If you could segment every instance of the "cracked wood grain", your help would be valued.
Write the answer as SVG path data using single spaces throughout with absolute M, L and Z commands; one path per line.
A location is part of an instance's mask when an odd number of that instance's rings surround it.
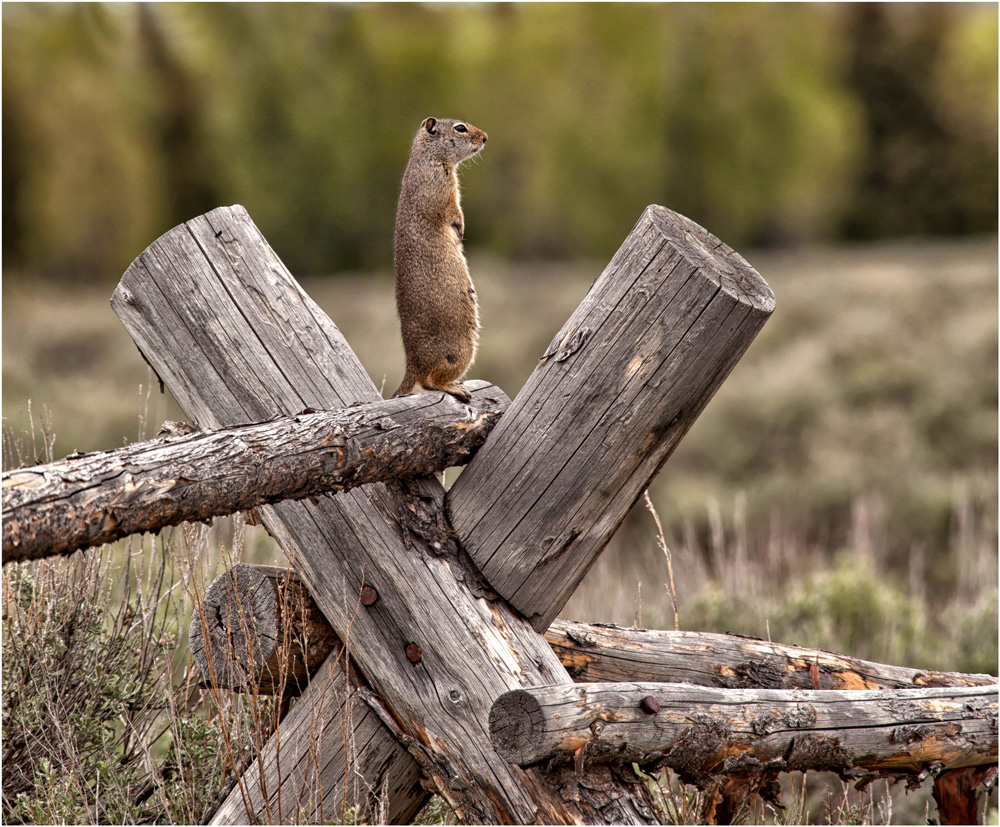
M 502 600 L 491 599 L 443 520 L 444 490 L 434 478 L 419 478 L 411 483 L 376 483 L 317 501 L 288 501 L 260 507 L 262 522 L 277 540 L 365 678 L 399 728 L 425 782 L 441 793 L 462 820 L 479 823 L 649 822 L 653 817 L 651 797 L 639 780 L 616 778 L 578 795 L 572 779 L 551 777 L 543 769 L 523 770 L 500 759 L 490 743 L 486 721 L 493 698 L 518 686 L 572 681 L 542 637 Z M 140 349 L 193 423 L 207 429 L 287 415 L 304 408 L 327 409 L 377 401 L 377 390 L 335 325 L 303 292 L 241 207 L 221 208 L 173 230 L 154 243 L 129 268 L 113 297 L 113 306 Z M 260 798 L 248 794 L 254 782 L 245 776 L 216 816 L 217 822 L 295 818 L 294 797 L 277 799 L 273 783 Z M 320 699 L 312 681 L 293 708 L 315 709 Z M 359 606 L 363 587 L 374 586 L 380 598 L 372 607 Z M 420 645 L 422 658 L 415 664 L 405 654 L 410 642 Z M 396 740 L 383 721 L 376 731 L 386 745 Z M 285 778 L 281 770 L 266 764 L 267 777 Z
M 685 778 L 703 783 L 712 773 L 744 773 L 750 768 L 769 772 L 827 770 L 858 779 L 865 774 L 926 772 L 933 765 L 938 771 L 997 764 L 997 686 L 850 691 L 717 689 L 665 683 L 585 683 L 514 690 L 497 699 L 491 712 L 491 734 L 499 752 L 508 760 L 527 766 L 557 759 L 570 762 L 581 750 L 584 760 L 671 767 Z
M 461 542 L 492 586 L 542 631 L 553 621 L 632 507 L 748 347 L 774 309 L 774 296 L 767 284 L 743 258 L 695 223 L 663 207 L 650 206 L 572 316 L 556 336 L 497 428 L 448 493 L 448 514 Z

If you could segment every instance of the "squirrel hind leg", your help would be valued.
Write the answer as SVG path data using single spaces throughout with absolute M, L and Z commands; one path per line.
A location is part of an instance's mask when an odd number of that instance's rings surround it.
M 453 382 L 446 385 L 434 389 L 440 390 L 453 396 L 465 403 L 471 402 L 472 397 L 470 392 L 459 382 Z
M 410 394 L 414 392 L 418 382 L 408 370 L 406 372 L 400 385 L 394 393 L 392 398 L 394 398 Z
M 435 383 L 431 377 L 426 377 L 420 380 L 405 379 L 393 395 L 393 398 L 424 391 L 442 391 L 451 395 L 466 403 L 471 402 L 471 393 L 460 382 L 454 381 L 443 383 Z
M 467 403 L 471 400 L 471 393 L 458 381 L 466 369 L 457 370 L 455 363 L 448 360 L 441 360 L 426 376 L 419 378 L 419 382 L 426 390 L 439 390 L 454 396 L 460 400 Z

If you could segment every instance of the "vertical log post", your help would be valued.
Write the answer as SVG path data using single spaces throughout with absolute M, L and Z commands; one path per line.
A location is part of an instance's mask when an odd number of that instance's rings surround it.
M 462 544 L 493 587 L 526 616 L 537 630 L 544 630 L 556 616 L 625 517 L 774 310 L 774 294 L 755 270 L 738 254 L 689 219 L 664 208 L 651 205 L 558 335 L 496 429 L 448 493 L 449 518 Z

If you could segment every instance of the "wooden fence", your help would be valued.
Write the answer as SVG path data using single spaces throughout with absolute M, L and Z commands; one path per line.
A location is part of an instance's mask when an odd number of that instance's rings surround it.
M 130 532 L 249 507 L 287 554 L 286 570 L 239 568 L 214 587 L 192 622 L 192 646 L 210 679 L 242 691 L 290 687 L 297 697 L 275 734 L 215 813 L 214 823 L 277 822 L 340 813 L 356 777 L 385 798 L 387 821 L 406 822 L 435 790 L 463 821 L 481 823 L 651 823 L 658 815 L 643 772 L 666 764 L 708 791 L 705 820 L 726 821 L 751 795 L 771 795 L 777 772 L 822 767 L 863 783 L 879 775 L 933 775 L 944 821 L 966 818 L 979 786 L 996 779 L 996 678 L 940 675 L 896 683 L 878 678 L 899 667 L 842 668 L 861 683 L 827 689 L 838 655 L 813 653 L 775 674 L 808 676 L 806 687 L 743 685 L 735 664 L 704 663 L 730 681 L 699 689 L 679 685 L 659 638 L 628 644 L 648 653 L 652 678 L 639 665 L 580 683 L 596 659 L 581 642 L 601 633 L 551 625 L 589 568 L 775 308 L 771 290 L 747 262 L 692 221 L 661 207 L 649 207 L 512 402 L 486 383 L 476 384 L 470 407 L 438 394 L 384 402 L 336 326 L 301 289 L 241 207 L 220 208 L 166 233 L 133 262 L 112 297 L 112 307 L 197 432 L 113 455 L 70 457 L 59 465 L 4 473 L 4 562 L 66 551 Z M 469 462 L 448 495 L 432 474 L 451 463 Z M 74 485 L 89 474 L 109 481 L 110 489 Z

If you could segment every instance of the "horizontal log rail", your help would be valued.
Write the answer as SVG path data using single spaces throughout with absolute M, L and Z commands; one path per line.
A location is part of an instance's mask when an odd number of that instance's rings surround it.
M 877 774 L 919 773 L 930 766 L 946 770 L 997 764 L 997 686 L 912 689 L 833 691 L 719 689 L 662 683 L 591 683 L 515 689 L 499 697 L 490 712 L 490 730 L 495 748 L 507 760 L 525 767 L 557 759 L 671 767 L 685 778 L 695 780 L 721 772 L 830 770 L 849 778 Z
M 616 682 L 663 682 L 727 688 L 855 690 L 955 686 L 988 686 L 998 683 L 997 676 L 915 669 L 862 660 L 822 650 L 760 640 L 737 635 L 684 631 L 641 630 L 613 625 L 556 620 L 545 633 L 546 640 L 574 680 L 583 683 Z M 240 563 L 232 571 L 218 576 L 209 587 L 197 617 L 217 618 L 219 623 L 209 628 L 216 662 L 210 669 L 200 626 L 191 625 L 192 652 L 203 673 L 233 689 L 253 688 L 267 695 L 279 681 L 274 672 L 276 630 L 290 623 L 292 640 L 307 638 L 312 648 L 308 665 L 297 647 L 282 661 L 287 672 L 285 684 L 296 683 L 335 648 L 336 638 L 306 590 L 296 588 L 296 606 L 288 613 L 278 595 L 284 585 L 266 590 L 269 600 L 262 600 L 258 585 L 277 577 L 296 586 L 298 578 L 292 570 Z M 377 600 L 377 592 L 373 589 L 360 595 L 360 600 Z M 241 604 L 241 595 L 253 593 L 253 602 Z M 309 632 L 302 631 L 302 618 L 309 618 Z M 232 671 L 229 662 L 241 663 L 239 674 Z M 223 623 L 222 618 L 240 618 L 240 623 Z M 248 652 L 259 652 L 257 659 L 244 656 Z
M 634 760 L 650 769 L 659 761 L 673 767 L 704 790 L 701 821 L 724 824 L 737 817 L 739 808 L 754 795 L 776 795 L 775 775 L 789 769 L 832 769 L 863 784 L 879 775 L 904 776 L 916 784 L 926 773 L 934 776 L 933 790 L 942 824 L 972 823 L 981 789 L 995 780 L 996 728 L 977 734 L 946 717 L 968 698 L 943 688 L 979 688 L 970 694 L 972 714 L 995 718 L 996 677 L 920 670 L 860 660 L 820 650 L 724 634 L 644 630 L 558 620 L 547 631 L 545 637 L 573 678 L 588 687 L 613 680 L 612 695 L 630 692 L 618 710 L 576 699 L 569 714 L 582 716 L 575 730 L 561 731 L 563 759 L 572 754 L 573 762 Z M 299 691 L 316 664 L 340 645 L 292 571 L 242 563 L 213 582 L 191 628 L 191 649 L 204 674 L 223 686 L 266 693 L 285 685 Z M 370 759 L 388 764 L 393 783 L 414 784 L 412 763 L 388 740 Z M 319 725 L 321 752 L 314 762 L 328 768 L 343 767 L 341 740 L 324 720 Z M 858 747 L 858 732 L 850 733 L 846 748 L 838 729 L 825 729 L 814 709 L 829 710 L 832 702 L 849 711 L 832 725 L 865 732 Z M 334 695 L 355 706 L 354 717 L 367 720 L 366 693 L 342 689 Z M 531 732 L 498 701 L 492 726 Z M 294 769 L 284 783 L 307 783 L 309 762 L 296 754 L 285 757 Z M 244 804 L 231 799 L 216 817 L 220 822 L 239 821 Z M 716 744 L 714 756 L 705 748 L 699 753 L 701 765 L 684 758 L 692 744 Z M 281 724 L 283 730 L 303 726 L 296 706 Z M 967 766 L 953 754 L 964 743 L 977 763 Z M 644 730 L 637 744 L 616 739 L 614 727 L 627 739 Z M 254 782 L 245 792 L 254 802 L 263 795 Z M 329 775 L 323 788 L 337 789 L 344 781 Z M 360 595 L 361 601 L 378 601 L 375 590 Z M 707 697 L 694 695 L 699 687 L 711 688 Z M 322 671 L 309 685 L 326 684 Z M 903 689 L 919 689 L 915 703 Z M 750 689 L 796 691 L 753 693 Z M 288 639 L 287 653 L 277 643 Z M 560 760 L 558 751 L 544 760 Z M 400 795 L 403 804 L 416 799 Z M 627 689 L 641 684 L 641 693 Z
M 628 681 L 682 683 L 725 688 L 816 689 L 847 690 L 990 685 L 998 683 L 997 676 L 925 670 L 882 664 L 817 649 L 778 643 L 738 635 L 683 631 L 642 630 L 606 624 L 589 624 L 557 619 L 546 632 L 546 638 L 569 673 L 578 682 Z
M 820 650 L 724 634 L 646 630 L 556 620 L 544 636 L 574 680 L 582 682 L 613 681 L 657 681 L 743 689 L 874 689 L 991 686 L 998 681 L 993 676 L 919 670 L 861 660 Z M 301 692 L 316 664 L 339 650 L 341 645 L 292 570 L 241 563 L 212 582 L 190 628 L 191 651 L 206 678 L 223 687 L 266 694 L 286 688 Z M 266 812 L 266 787 L 276 788 L 280 780 L 294 790 L 310 782 L 310 761 L 327 768 L 324 789 L 343 789 L 343 746 L 335 718 L 309 722 L 319 746 L 290 739 L 283 761 L 293 768 L 286 776 L 273 767 L 266 785 L 252 778 L 244 791 L 254 812 Z M 993 782 L 988 765 L 939 771 L 934 780 L 934 792 L 943 824 L 964 824 L 975 810 L 979 789 Z M 739 806 L 754 794 L 766 794 L 768 774 L 719 776 L 701 786 L 706 792 L 702 821 L 725 824 L 736 816 Z M 400 754 L 394 739 L 370 732 L 364 767 L 387 767 L 386 776 L 402 789 L 416 783 L 413 763 L 406 752 Z M 342 686 L 333 695 L 352 707 L 351 720 L 369 720 L 368 695 Z M 245 802 L 231 795 L 212 823 L 238 823 L 246 811 Z M 294 707 L 281 723 L 282 730 L 297 733 L 304 724 L 304 705 Z M 391 798 L 399 810 L 391 820 L 405 821 L 417 796 L 401 795 Z M 325 688 L 330 679 L 321 671 L 308 686 Z M 362 602 L 378 601 L 377 591 L 370 589 L 359 596 Z M 344 799 L 333 797 L 325 806 L 337 811 Z M 334 670 L 335 679 L 343 680 L 342 670 Z
M 76 454 L 52 463 L 7 471 L 2 474 L 3 530 L 3 564 L 68 553 L 142 532 L 152 532 L 186 521 L 200 521 L 283 500 L 315 497 L 389 479 L 436 474 L 451 466 L 464 464 L 482 443 L 509 402 L 503 392 L 486 382 L 467 383 L 475 392 L 472 408 L 445 394 L 421 394 L 326 411 L 310 411 L 265 422 L 150 440 L 107 452 Z

